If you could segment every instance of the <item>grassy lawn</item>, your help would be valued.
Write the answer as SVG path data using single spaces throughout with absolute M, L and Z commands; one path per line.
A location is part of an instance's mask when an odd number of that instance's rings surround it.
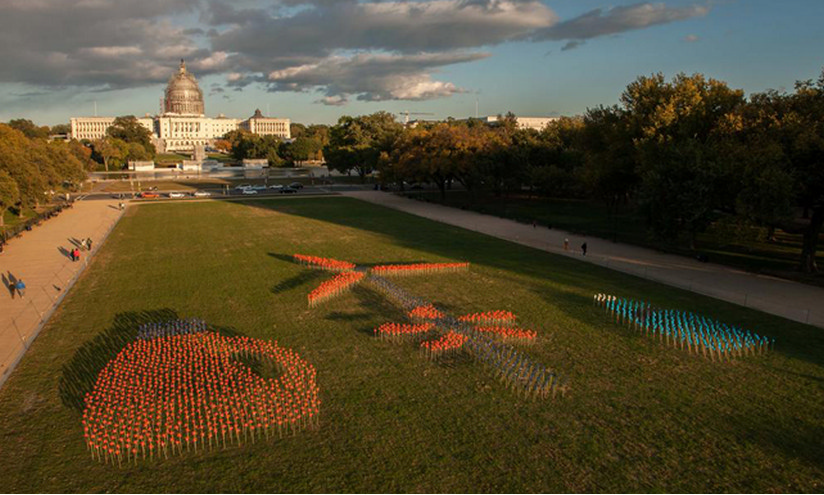
M 514 198 L 505 199 L 479 193 L 474 203 L 465 191 L 447 192 L 446 205 L 466 208 L 484 213 L 530 223 L 534 220 L 543 225 L 621 242 L 645 246 L 687 256 L 696 254 L 684 246 L 663 243 L 651 237 L 646 228 L 646 221 L 641 214 L 628 208 L 612 211 L 602 203 L 575 200 Z M 725 241 L 712 233 L 699 234 L 697 241 L 697 251 L 706 254 L 712 262 L 741 268 L 749 271 L 771 275 L 824 287 L 824 274 L 808 275 L 797 272 L 803 237 L 777 230 L 775 242 L 730 239 Z M 414 191 L 407 194 L 411 197 L 424 198 L 430 201 L 441 202 L 439 193 L 430 191 Z M 820 250 L 818 258 L 819 265 L 824 266 L 824 250 Z M 824 233 L 819 244 L 824 246 Z
M 824 490 L 824 333 L 817 329 L 471 232 L 345 198 L 142 205 L 129 211 L 0 392 L 0 478 L 4 491 L 49 492 L 318 492 L 514 492 L 649 492 L 819 492 Z M 91 460 L 83 441 L 80 404 L 98 370 L 134 337 L 139 321 L 197 316 L 226 331 L 271 340 L 293 349 L 317 368 L 322 400 L 320 428 L 281 439 L 117 468 Z M 522 348 L 530 357 L 561 372 L 571 387 L 566 397 L 543 401 L 521 400 L 470 359 L 434 364 L 422 358 L 413 344 L 398 345 L 373 338 L 372 329 L 385 321 L 404 321 L 400 311 L 365 285 L 310 311 L 305 295 L 329 274 L 304 269 L 287 259 L 293 252 L 320 255 L 362 263 L 420 261 L 471 261 L 469 273 L 403 279 L 398 283 L 455 314 L 502 308 L 518 313 L 523 326 L 539 331 L 538 342 Z M 776 352 L 718 364 L 662 345 L 613 324 L 590 304 L 592 294 L 601 291 L 646 299 L 663 306 L 696 310 L 777 339 Z
M 174 153 L 160 153 L 156 155 L 154 161 L 159 164 L 162 163 L 179 163 L 184 160 L 188 160 L 191 158 L 187 155 L 185 155 Z

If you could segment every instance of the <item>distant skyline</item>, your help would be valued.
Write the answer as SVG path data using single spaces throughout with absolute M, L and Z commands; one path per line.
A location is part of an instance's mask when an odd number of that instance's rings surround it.
M 164 85 L 183 57 L 203 88 L 207 116 L 249 117 L 256 109 L 300 123 L 334 123 L 338 117 L 380 111 L 433 113 L 425 118 L 472 117 L 478 100 L 480 116 L 511 111 L 519 115 L 546 116 L 582 114 L 589 107 L 615 104 L 624 88 L 639 75 L 699 72 L 750 93 L 773 89 L 792 89 L 795 80 L 818 78 L 824 66 L 824 2 L 747 0 L 641 2 L 580 0 L 455 0 L 372 2 L 349 0 L 134 0 L 5 0 L 0 25 L 0 122 L 23 117 L 43 126 L 67 122 L 71 116 L 93 116 L 95 102 L 100 116 L 157 114 Z

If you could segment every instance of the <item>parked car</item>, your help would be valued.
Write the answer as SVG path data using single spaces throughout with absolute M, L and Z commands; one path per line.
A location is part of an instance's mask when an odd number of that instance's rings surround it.
M 269 186 L 269 189 L 276 190 L 280 190 L 284 188 L 284 186 L 280 184 L 274 184 Z
M 195 197 L 207 197 L 211 196 L 211 193 L 206 191 L 197 191 L 192 195 Z
M 177 199 L 186 197 L 185 196 L 185 194 L 180 192 L 172 192 L 168 194 L 169 198 Z
M 152 192 L 143 192 L 139 194 L 139 197 L 143 199 L 152 199 L 159 198 L 159 194 Z
M 233 189 L 241 191 L 253 187 L 249 184 L 242 184 L 237 186 Z
M 261 184 L 258 185 L 255 185 L 251 186 L 251 189 L 258 191 L 266 190 L 268 186 Z
M 298 182 L 294 182 L 288 185 L 290 187 L 294 189 L 301 189 L 304 187 L 302 183 Z
M 247 188 L 245 189 L 244 189 L 240 192 L 244 195 L 254 195 L 258 194 L 258 191 L 251 188 Z
M 299 191 L 296 189 L 291 187 L 291 186 L 287 186 L 280 189 L 280 193 L 285 194 L 296 193 Z

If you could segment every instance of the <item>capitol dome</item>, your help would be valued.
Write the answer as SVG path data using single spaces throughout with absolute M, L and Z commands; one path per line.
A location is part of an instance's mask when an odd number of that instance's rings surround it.
M 185 61 L 181 60 L 179 71 L 170 78 L 165 91 L 164 106 L 164 113 L 169 113 L 185 115 L 204 115 L 205 111 L 203 99 L 203 94 L 194 76 L 186 71 Z

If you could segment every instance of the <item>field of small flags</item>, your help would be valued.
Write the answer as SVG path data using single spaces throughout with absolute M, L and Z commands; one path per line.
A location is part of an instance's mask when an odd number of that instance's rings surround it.
M 513 348 L 513 344 L 532 343 L 538 336 L 537 331 L 516 327 L 516 315 L 509 311 L 497 310 L 475 313 L 454 317 L 438 309 L 431 303 L 412 295 L 388 280 L 385 276 L 412 275 L 431 275 L 467 271 L 470 263 L 448 263 L 397 265 L 379 265 L 369 269 L 358 269 L 354 263 L 326 258 L 297 254 L 292 257 L 301 264 L 306 264 L 308 260 L 315 260 L 311 266 L 332 271 L 339 271 L 337 267 L 350 267 L 348 271 L 344 271 L 325 281 L 308 295 L 309 307 L 340 294 L 362 280 L 366 280 L 388 299 L 406 310 L 411 324 L 387 322 L 374 329 L 375 337 L 396 342 L 402 342 L 411 338 L 417 342 L 420 350 L 427 359 L 435 361 L 468 353 L 481 362 L 498 378 L 514 391 L 526 397 L 543 398 L 566 393 L 569 387 L 554 371 L 529 359 L 526 355 Z
M 726 302 L 348 198 L 319 198 L 138 206 L 122 218 L 0 390 L 0 486 L 8 493 L 411 493 L 819 493 L 824 491 L 824 331 Z M 309 306 L 309 293 L 339 274 L 364 274 L 353 285 L 339 284 Z M 378 266 L 430 265 L 472 262 L 467 267 L 375 270 Z M 589 241 L 593 254 L 599 254 L 597 238 Z
M 775 340 L 736 326 L 723 323 L 703 315 L 688 311 L 656 308 L 647 302 L 599 293 L 593 296 L 593 302 L 614 318 L 615 322 L 626 325 L 667 345 L 714 360 L 729 360 L 737 357 L 762 354 L 774 348 Z
M 226 337 L 211 331 L 203 320 L 189 319 L 146 324 L 140 327 L 137 340 L 127 346 L 100 373 L 92 391 L 86 398 L 82 419 L 85 442 L 92 458 L 101 462 L 119 465 L 201 451 L 220 449 L 294 433 L 305 428 L 317 426 L 320 403 L 315 369 L 294 352 L 271 342 L 245 337 Z M 264 378 L 242 363 L 243 358 L 258 360 L 277 370 L 280 375 L 274 379 Z

